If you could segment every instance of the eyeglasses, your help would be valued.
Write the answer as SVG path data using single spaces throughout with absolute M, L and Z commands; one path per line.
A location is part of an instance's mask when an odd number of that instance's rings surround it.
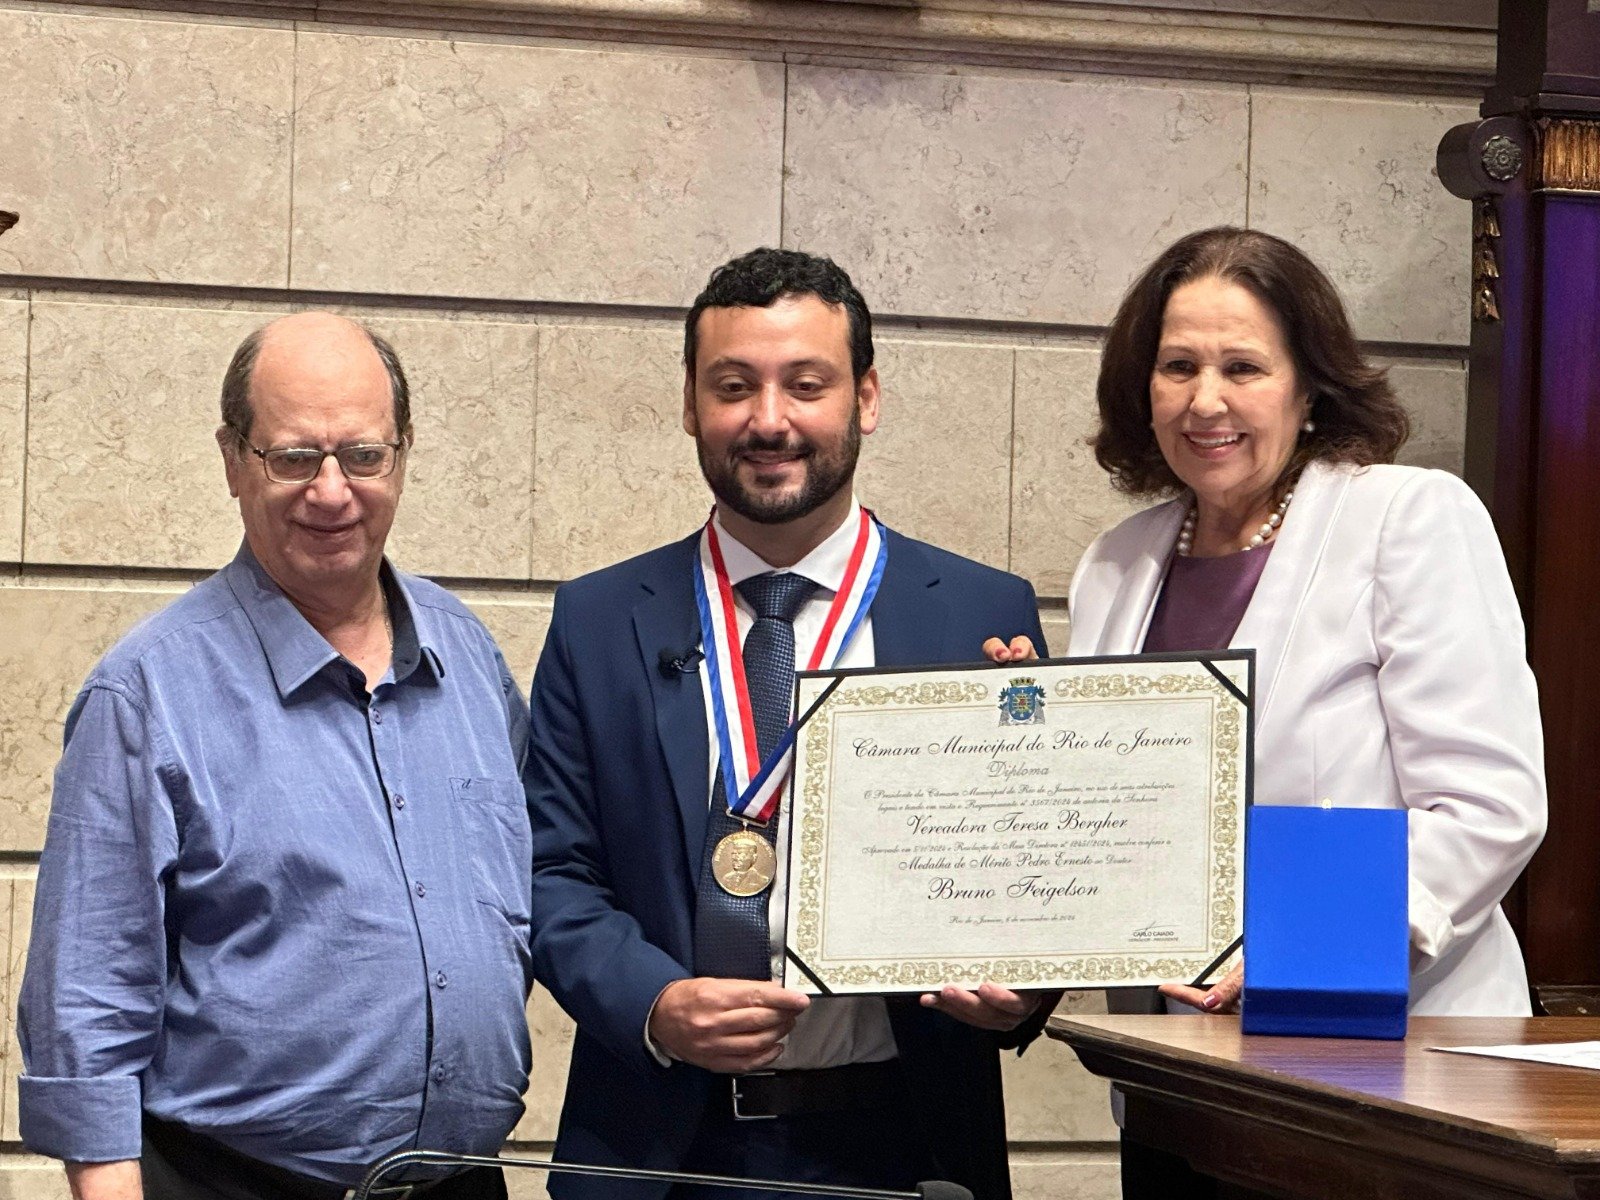
M 261 459 L 267 477 L 274 482 L 293 484 L 309 483 L 319 475 L 325 458 L 333 456 L 346 478 L 353 480 L 376 480 L 389 476 L 395 469 L 406 443 L 402 441 L 343 446 L 331 451 L 309 448 L 287 448 L 260 450 L 240 435 L 240 440 L 246 449 Z

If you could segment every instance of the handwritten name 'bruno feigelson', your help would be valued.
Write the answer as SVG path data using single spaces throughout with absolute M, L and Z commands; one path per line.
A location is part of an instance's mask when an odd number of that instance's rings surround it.
M 1076 876 L 1067 882 L 1060 884 L 1049 882 L 1039 875 L 1028 875 L 1005 888 L 1005 894 L 1012 899 L 1034 898 L 1047 907 L 1054 899 L 1098 895 L 1099 887 L 1093 884 L 1081 884 Z M 931 882 L 928 895 L 929 900 L 992 900 L 998 895 L 994 887 L 962 887 L 951 877 L 939 877 Z

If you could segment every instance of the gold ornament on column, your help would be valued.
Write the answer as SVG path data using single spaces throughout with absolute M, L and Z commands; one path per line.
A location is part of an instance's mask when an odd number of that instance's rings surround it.
M 1501 233 L 1492 198 L 1486 196 L 1474 201 L 1472 269 L 1472 316 L 1474 320 L 1492 322 L 1500 320 L 1494 281 L 1500 276 L 1494 246 Z
M 1548 118 L 1538 122 L 1541 146 L 1541 186 L 1546 189 L 1593 192 L 1600 191 L 1600 121 Z

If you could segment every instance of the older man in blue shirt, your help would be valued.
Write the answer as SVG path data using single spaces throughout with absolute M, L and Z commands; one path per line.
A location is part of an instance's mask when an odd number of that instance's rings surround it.
M 21 1134 L 31 1149 L 65 1160 L 75 1196 L 90 1200 L 150 1197 L 336 1200 L 384 1153 L 411 1146 L 493 1154 L 520 1116 L 528 1069 L 530 833 L 520 779 L 528 712 L 490 635 L 459 601 L 435 585 L 393 570 L 382 554 L 404 480 L 411 430 L 405 377 L 391 347 L 360 326 L 323 312 L 274 321 L 240 346 L 225 380 L 219 442 L 246 536 L 235 560 L 125 637 L 92 672 L 69 715 L 43 858 L 19 1026 L 26 1066 L 20 1085 Z M 424 1184 L 431 1200 L 505 1196 L 499 1173 L 478 1171 Z

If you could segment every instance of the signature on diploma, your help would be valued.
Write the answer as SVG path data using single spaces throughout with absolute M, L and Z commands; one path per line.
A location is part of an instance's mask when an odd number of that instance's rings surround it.
M 1177 932 L 1173 927 L 1152 922 L 1132 932 L 1130 940 L 1139 941 L 1158 941 L 1175 940 L 1178 936 Z

